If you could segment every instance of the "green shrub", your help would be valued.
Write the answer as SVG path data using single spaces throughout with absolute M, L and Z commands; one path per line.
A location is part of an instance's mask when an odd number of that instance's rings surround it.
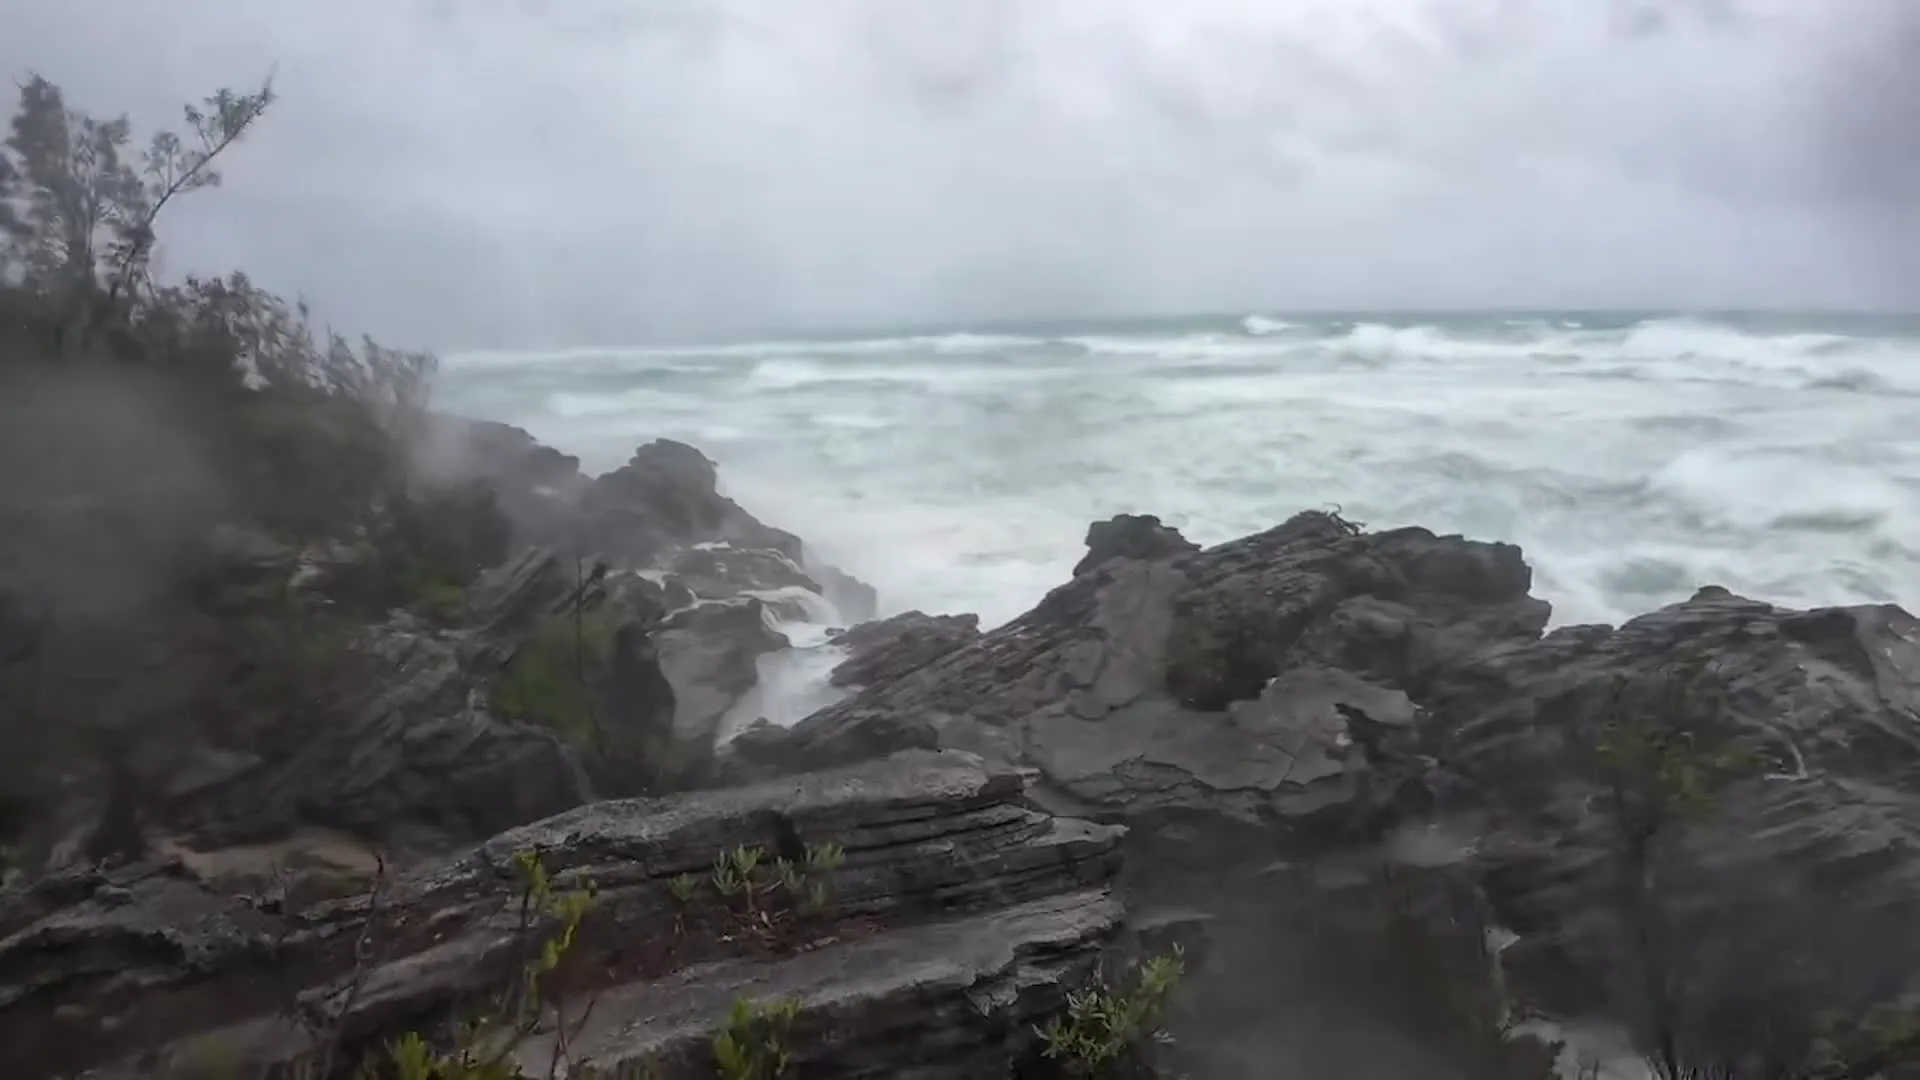
M 570 1030 L 562 1002 L 549 998 L 547 981 L 563 963 L 576 940 L 582 921 L 596 900 L 591 885 L 572 891 L 557 891 L 538 854 L 523 851 L 514 858 L 522 884 L 523 931 L 535 920 L 547 920 L 553 927 L 522 966 L 517 979 L 484 1014 L 462 1026 L 453 1046 L 441 1051 L 416 1031 L 390 1041 L 383 1055 L 361 1067 L 361 1080 L 378 1080 L 389 1075 L 395 1080 L 523 1080 L 527 1075 L 515 1060 L 515 1054 L 537 1030 L 550 1026 L 557 1042 L 546 1075 L 589 1079 L 595 1074 L 591 1068 L 572 1062 L 566 1044 L 578 1031 Z
M 1178 946 L 1167 952 L 1128 964 L 1126 978 L 1116 985 L 1099 976 L 1088 986 L 1069 992 L 1065 1010 L 1036 1029 L 1041 1040 L 1043 1057 L 1075 1076 L 1102 1076 L 1119 1067 L 1131 1056 L 1142 1054 L 1150 1044 L 1167 1039 L 1160 1025 L 1167 1000 L 1185 973 L 1184 956 Z
M 1270 600 L 1249 601 L 1243 598 L 1202 591 L 1182 598 L 1176 604 L 1165 645 L 1162 676 L 1169 693 L 1182 703 L 1197 709 L 1221 710 L 1236 702 L 1257 698 L 1280 668 L 1283 654 L 1299 630 L 1285 621 Z
M 720 1080 L 777 1080 L 788 1073 L 791 1062 L 791 1031 L 802 1004 L 796 997 L 756 1001 L 740 998 L 734 1001 L 725 1025 L 711 1040 L 713 1059 Z

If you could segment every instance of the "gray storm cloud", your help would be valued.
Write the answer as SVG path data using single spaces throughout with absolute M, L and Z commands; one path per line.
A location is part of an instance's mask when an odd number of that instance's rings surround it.
M 1908 203 L 1920 182 L 1920 67 L 1907 62 L 1920 15 L 1900 0 L 1592 0 L 805 0 L 439 0 L 424 2 L 13 0 L 0 62 L 53 77 L 83 106 L 165 121 L 177 100 L 278 67 L 283 103 L 229 167 L 229 186 L 180 207 L 164 255 L 172 270 L 245 266 L 273 287 L 303 293 L 343 323 L 438 347 L 619 341 L 814 326 L 1143 312 L 1529 306 L 1914 307 Z

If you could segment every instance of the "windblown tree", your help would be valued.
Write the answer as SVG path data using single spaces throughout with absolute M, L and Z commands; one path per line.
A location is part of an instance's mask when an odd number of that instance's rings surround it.
M 268 718 L 327 713 L 340 650 L 317 646 L 346 636 L 344 621 L 418 603 L 423 590 L 456 591 L 501 553 L 500 517 L 489 492 L 431 488 L 409 468 L 436 358 L 341 335 L 317 323 L 305 304 L 270 294 L 243 273 L 163 281 L 153 259 L 168 206 L 221 182 L 220 167 L 276 101 L 271 78 L 249 93 L 222 89 L 182 109 L 183 124 L 140 138 L 127 116 L 103 118 L 73 106 L 55 83 L 37 74 L 24 79 L 0 157 L 0 849 L 73 809 L 74 792 L 111 791 L 96 814 L 96 854 L 137 854 L 149 778 L 168 775 L 155 747 L 247 746 Z M 221 546 L 237 530 L 283 562 L 317 546 L 354 549 L 353 584 L 319 615 L 289 606 L 281 589 L 245 583 L 238 551 Z
M 61 356 L 98 349 L 103 339 L 132 337 L 131 350 L 149 364 L 162 358 L 175 373 L 196 375 L 203 388 L 232 389 L 236 378 L 285 396 L 317 395 L 351 402 L 369 425 L 396 438 L 411 435 L 437 362 L 427 353 L 386 348 L 364 337 L 357 342 L 315 326 L 307 306 L 270 294 L 240 272 L 163 284 L 152 275 L 160 218 L 183 195 L 221 185 L 221 159 L 250 132 L 277 99 L 271 75 L 250 93 L 224 88 L 182 109 L 182 127 L 154 132 L 138 150 L 132 125 L 125 115 L 102 119 L 70 106 L 60 88 L 37 73 L 24 80 L 0 162 L 0 282 L 26 294 Z
M 120 305 L 146 280 L 160 214 L 176 197 L 221 183 L 216 159 L 245 135 L 276 99 L 270 78 L 251 94 L 222 88 L 200 104 L 183 107 L 186 135 L 166 130 L 154 133 L 143 152 L 133 149 L 133 125 L 124 114 L 103 120 L 69 107 L 60 88 L 36 73 L 23 82 L 6 144 L 10 154 L 2 183 L 7 184 L 9 256 L 26 286 L 59 304 L 69 319 L 74 345 L 83 340 L 94 318 L 121 315 Z

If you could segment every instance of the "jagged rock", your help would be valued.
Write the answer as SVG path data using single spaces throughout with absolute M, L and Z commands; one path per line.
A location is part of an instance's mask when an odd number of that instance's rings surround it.
M 575 608 L 600 607 L 609 593 L 605 564 L 573 561 L 548 548 L 528 547 L 510 561 L 482 575 L 468 590 L 466 622 L 475 629 L 473 645 L 482 648 L 513 642 L 536 629 L 541 622 Z M 664 605 L 648 611 L 654 622 L 665 613 Z
M 878 594 L 874 587 L 845 572 L 826 564 L 815 564 L 808 569 L 821 583 L 826 597 L 834 606 L 843 620 L 858 623 L 873 619 L 878 612 Z
M 751 592 L 768 592 L 784 589 L 802 589 L 817 594 L 823 594 L 823 588 L 787 555 L 775 549 L 744 549 L 725 544 L 706 544 L 672 553 L 662 561 L 662 567 L 701 599 L 727 599 Z
M 1520 938 L 1504 955 L 1522 996 L 1566 1014 L 1629 1009 L 1617 993 L 1623 949 L 1590 764 L 1574 736 L 1617 683 L 1652 677 L 1688 655 L 1706 655 L 1730 688 L 1730 719 L 1774 764 L 1730 790 L 1665 875 L 1696 986 L 1689 1006 L 1745 1017 L 1746 1030 L 1715 1029 L 1728 1042 L 1829 1006 L 1855 1011 L 1918 987 L 1920 940 L 1904 930 L 1920 918 L 1920 623 L 1894 606 L 1790 611 L 1712 590 L 1619 627 L 1567 627 L 1542 636 L 1549 608 L 1529 595 L 1530 573 L 1517 548 L 1405 529 L 1366 534 L 1330 514 L 1306 513 L 1260 535 L 1185 555 L 1105 559 L 1050 593 L 1033 611 L 929 662 L 877 681 L 788 729 L 756 729 L 729 745 L 718 772 L 737 778 L 858 759 L 907 747 L 958 747 L 1038 773 L 1032 797 L 1058 812 L 1127 823 L 1136 896 L 1232 911 L 1242 937 L 1206 979 L 1244 991 L 1293 969 L 1270 918 L 1304 928 L 1339 914 L 1338 890 L 1301 893 L 1279 917 L 1269 885 L 1247 884 L 1244 873 L 1278 858 L 1313 868 L 1422 823 L 1460 837 L 1455 881 L 1483 891 L 1499 921 Z M 1333 1008 L 1367 1008 L 1363 984 Z M 1292 1028 L 1280 1042 L 1317 1036 Z
M 1828 1007 L 1852 1012 L 1920 988 L 1920 942 L 1908 930 L 1920 917 L 1920 621 L 1893 604 L 1794 611 L 1709 589 L 1618 627 L 1568 626 L 1520 647 L 1483 652 L 1422 680 L 1440 755 L 1447 766 L 1446 808 L 1482 821 L 1476 865 L 1505 921 L 1521 934 L 1509 964 L 1537 995 L 1566 1013 L 1607 1004 L 1609 959 L 1621 951 L 1623 928 L 1613 924 L 1607 854 L 1616 843 L 1591 811 L 1597 779 L 1575 765 L 1582 729 L 1603 716 L 1620 681 L 1670 681 L 1688 656 L 1710 659 L 1713 679 L 1727 687 L 1727 720 L 1765 764 L 1724 793 L 1660 870 L 1675 932 L 1674 960 L 1688 975 L 1686 1006 L 1695 1013 L 1743 1002 L 1745 1023 L 1785 1029 Z M 1705 1035 L 1738 1043 L 1755 1032 L 1721 1028 Z
M 485 690 L 517 638 L 577 595 L 573 569 L 550 552 L 534 549 L 473 589 L 477 630 L 461 634 L 431 627 L 402 611 L 343 646 L 350 677 L 339 680 L 335 708 L 309 718 L 287 717 L 260 754 L 240 755 L 208 750 L 175 776 L 160 814 L 204 844 L 221 845 L 269 838 L 306 824 L 430 847 L 466 841 L 579 804 L 591 794 L 579 760 L 553 732 L 493 717 Z
M 405 611 L 323 644 L 337 670 L 311 712 L 284 715 L 254 729 L 249 749 L 197 743 L 174 747 L 149 811 L 156 824 L 196 851 L 273 840 L 309 826 L 380 838 L 404 849 L 443 849 L 579 804 L 592 793 L 578 756 L 551 731 L 493 715 L 487 691 L 518 646 L 544 622 L 574 608 L 604 603 L 603 575 L 545 549 L 532 548 L 477 582 L 469 592 L 464 629 L 430 625 Z
M 426 480 L 455 483 L 475 479 L 492 479 L 513 487 L 535 488 L 544 486 L 562 488 L 575 484 L 580 476 L 580 459 L 540 443 L 524 429 L 505 423 L 440 414 L 430 417 L 430 425 L 416 453 L 415 464 Z
M 676 611 L 694 604 L 698 598 L 691 587 L 679 578 L 657 571 L 616 571 L 609 574 L 609 590 L 614 604 L 623 609 L 657 610 L 663 614 Z
M 1072 570 L 1073 575 L 1077 576 L 1111 559 L 1118 558 L 1150 560 L 1175 558 L 1198 551 L 1200 546 L 1185 539 L 1176 528 L 1164 525 L 1156 515 L 1121 514 L 1089 526 L 1085 541 L 1088 551 Z
M 603 553 L 620 567 L 666 571 L 703 599 L 728 599 L 742 594 L 800 590 L 825 597 L 847 618 L 868 618 L 878 601 L 871 587 L 829 565 L 807 561 L 801 540 L 793 534 L 764 524 L 718 490 L 718 467 L 701 452 L 682 443 L 662 439 L 639 447 L 626 465 L 593 480 L 579 502 L 578 543 L 587 550 Z M 786 612 L 795 618 L 814 614 L 803 603 Z M 783 602 L 776 596 L 765 596 L 769 602 Z
M 758 684 L 758 662 L 761 656 L 789 647 L 788 639 L 772 627 L 765 603 L 755 598 L 745 597 L 732 600 L 700 603 L 670 615 L 652 635 L 660 669 L 674 692 L 673 741 L 703 761 L 714 751 L 723 717 Z
M 1020 746 L 1015 759 L 1041 770 L 1040 792 L 1068 806 L 1136 821 L 1156 813 L 1206 812 L 1249 825 L 1278 820 L 1342 835 L 1365 832 L 1400 806 L 1417 801 L 1424 764 L 1408 753 L 1418 715 L 1407 694 L 1344 667 L 1341 609 L 1356 596 L 1392 604 L 1406 635 L 1419 635 L 1427 652 L 1448 654 L 1539 634 L 1547 606 L 1526 596 L 1530 575 L 1516 548 L 1437 537 L 1421 529 L 1358 536 L 1333 516 L 1309 512 L 1263 534 L 1201 553 L 1155 561 L 1111 559 L 1051 592 L 1034 611 L 893 680 L 879 682 L 805 720 L 786 735 L 740 743 L 727 763 L 735 775 L 752 773 L 757 754 L 794 769 L 864 757 L 907 746 L 961 746 L 990 756 Z
M 886 619 L 863 623 L 836 636 L 833 641 L 848 651 L 849 657 L 831 671 L 830 682 L 837 686 L 868 685 L 898 678 L 976 639 L 979 635 L 979 618 L 972 614 L 931 616 L 919 611 L 909 611 Z
M 471 588 L 463 628 L 442 630 L 403 612 L 359 633 L 347 647 L 351 677 L 341 680 L 335 710 L 276 732 L 274 743 L 250 754 L 201 747 L 170 768 L 161 816 L 200 850 L 269 839 L 306 825 L 382 838 L 418 850 L 440 849 L 564 809 L 600 793 L 649 791 L 699 775 L 713 751 L 721 719 L 756 685 L 758 658 L 788 645 L 753 598 L 694 605 L 670 613 L 667 604 L 682 597 L 640 575 L 618 574 L 544 548 L 529 548 Z M 607 635 L 610 655 L 584 668 L 593 736 L 544 726 L 572 718 L 494 713 L 494 688 L 530 641 L 572 655 L 570 618 L 594 619 L 594 636 Z M 568 665 L 548 655 L 528 662 Z
M 695 544 L 725 542 L 737 548 L 774 550 L 796 564 L 802 559 L 802 544 L 796 536 L 764 524 L 717 490 L 717 466 L 696 448 L 664 438 L 639 447 L 625 466 L 593 479 L 581 499 L 582 527 L 589 546 L 630 567 L 649 567 L 670 550 Z
M 506 984 L 522 937 L 514 855 L 538 850 L 561 889 L 592 880 L 598 895 L 569 957 L 570 1016 L 598 996 L 577 1047 L 604 1069 L 654 1068 L 664 1078 L 711 1076 L 706 1049 L 736 996 L 792 995 L 802 1002 L 792 1042 L 795 1066 L 805 1075 L 968 1079 L 1005 1076 L 1033 1047 L 1035 1022 L 1052 1012 L 1119 931 L 1122 909 L 1107 889 L 1117 868 L 1120 829 L 1053 817 L 1021 803 L 1022 777 L 964 754 L 913 752 L 849 768 L 744 788 L 594 804 L 501 835 L 462 857 L 391 879 L 371 906 L 364 897 L 287 913 L 211 892 L 180 869 L 148 866 L 48 879 L 29 892 L 0 897 L 0 1038 L 15 1076 L 31 1080 L 93 1067 L 100 1078 L 156 1075 L 213 1047 L 244 1076 L 310 1056 L 315 1037 L 293 1017 L 330 1018 L 343 1006 L 344 1063 L 409 1028 L 435 1032 L 435 1019 Z M 845 851 L 838 868 L 814 871 L 827 901 L 821 912 L 780 922 L 781 933 L 757 937 L 709 886 L 683 906 L 669 886 L 681 874 L 700 882 L 718 853 L 744 844 L 804 860 L 806 847 L 831 841 Z M 371 966 L 353 971 L 356 941 L 375 945 Z M 545 1048 L 537 1035 L 520 1053 L 545 1068 Z
M 539 443 L 525 430 L 503 423 L 435 414 L 417 440 L 411 457 L 418 483 L 433 491 L 481 486 L 492 492 L 520 542 L 569 549 L 577 527 L 576 502 L 588 481 L 581 473 L 579 459 Z

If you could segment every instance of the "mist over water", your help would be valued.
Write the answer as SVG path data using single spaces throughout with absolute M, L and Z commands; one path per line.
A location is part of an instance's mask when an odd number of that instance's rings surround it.
M 1712 583 L 1787 605 L 1920 600 L 1920 319 L 1554 313 L 1463 316 L 1236 317 L 1001 328 L 705 346 L 462 354 L 447 360 L 440 405 L 520 425 L 599 470 L 622 464 L 636 444 L 662 435 L 693 443 L 721 463 L 723 485 L 757 516 L 802 535 L 813 551 L 874 583 L 885 610 L 976 611 L 989 626 L 1018 615 L 1069 575 L 1090 520 L 1125 511 L 1156 513 L 1204 545 L 1265 528 L 1303 508 L 1333 506 L 1374 528 L 1413 524 L 1522 545 L 1559 623 L 1620 620 Z

